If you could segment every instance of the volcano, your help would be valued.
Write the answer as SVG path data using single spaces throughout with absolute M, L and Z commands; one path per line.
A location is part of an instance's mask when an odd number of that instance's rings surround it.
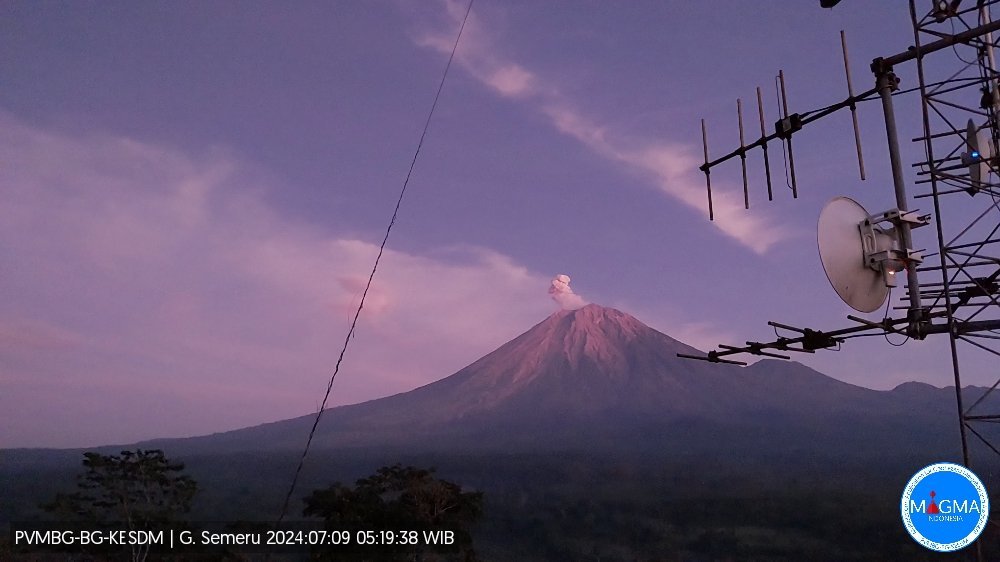
M 314 447 L 388 447 L 454 449 L 490 448 L 499 450 L 616 447 L 717 447 L 723 445 L 770 449 L 779 444 L 852 450 L 876 450 L 889 446 L 916 449 L 927 444 L 937 430 L 943 442 L 952 442 L 954 391 L 925 385 L 903 385 L 898 391 L 877 391 L 843 383 L 795 362 L 766 360 L 744 367 L 678 359 L 677 353 L 698 354 L 702 352 L 659 332 L 620 310 L 590 304 L 579 309 L 558 311 L 524 333 L 452 375 L 409 392 L 326 411 L 317 430 Z M 142 447 L 179 447 L 188 452 L 225 452 L 299 448 L 315 417 L 309 416 L 198 438 L 145 442 Z M 916 425 L 926 428 L 919 435 L 911 429 Z
M 818 520 L 824 531 L 806 537 L 810 546 L 780 559 L 817 559 L 815 552 L 843 553 L 843 546 L 874 529 L 898 523 L 898 492 L 916 468 L 942 460 L 960 460 L 954 389 L 907 382 L 891 391 L 877 391 L 843 383 L 793 361 L 764 360 L 746 367 L 680 359 L 676 355 L 700 352 L 620 311 L 591 304 L 578 309 L 557 312 L 499 348 L 448 377 L 402 394 L 325 411 L 317 427 L 306 464 L 302 448 L 316 418 L 312 415 L 207 436 L 158 440 L 97 450 L 114 455 L 124 448 L 162 449 L 169 458 L 182 461 L 205 491 L 200 500 L 203 520 L 272 520 L 295 474 L 297 496 L 369 474 L 373 468 L 397 463 L 443 467 L 447 479 L 486 492 L 491 526 L 485 534 L 504 547 L 521 546 L 498 559 L 587 559 L 611 527 L 632 543 L 613 552 L 634 552 L 637 545 L 674 548 L 685 533 L 712 542 L 727 525 L 737 525 L 731 536 L 772 524 L 762 551 L 761 557 L 774 559 L 773 544 L 784 544 L 789 528 L 804 533 L 802 514 L 821 505 L 825 513 L 844 513 L 846 518 L 832 528 L 826 515 Z M 37 505 L 56 491 L 39 491 L 39 483 L 71 481 L 82 451 L 4 450 L 0 479 L 19 495 L 0 505 L 0 522 L 37 518 Z M 583 529 L 580 552 L 546 550 L 537 558 L 526 556 L 547 544 L 560 544 Z M 858 518 L 857 505 L 882 506 L 884 523 Z M 648 529 L 683 529 L 650 542 Z M 972 387 L 963 390 L 969 404 L 986 390 Z M 697 559 L 717 559 L 721 551 L 715 550 Z M 889 559 L 896 555 L 882 553 L 869 559 Z M 980 447 L 973 459 L 992 453 Z M 556 529 L 550 539 L 538 529 Z

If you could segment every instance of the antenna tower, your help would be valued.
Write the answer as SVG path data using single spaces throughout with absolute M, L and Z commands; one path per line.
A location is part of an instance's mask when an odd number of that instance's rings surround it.
M 862 207 L 842 197 L 820 219 L 820 245 L 822 254 L 824 234 L 836 251 L 822 255 L 827 273 L 838 292 L 852 307 L 862 300 L 867 311 L 873 298 L 881 300 L 884 293 L 870 292 L 866 299 L 850 298 L 836 284 L 835 277 L 870 280 L 876 274 L 890 288 L 905 272 L 906 292 L 895 317 L 876 322 L 848 315 L 854 325 L 832 330 L 801 328 L 768 321 L 769 325 L 799 334 L 766 342 L 747 341 L 743 346 L 720 345 L 705 356 L 681 356 L 721 363 L 746 364 L 728 357 L 743 354 L 789 359 L 787 352 L 812 353 L 819 349 L 839 347 L 848 336 L 863 332 L 890 332 L 916 339 L 947 337 L 949 345 L 963 463 L 980 474 L 994 498 L 1000 486 L 1000 403 L 1000 376 L 995 369 L 983 374 L 996 381 L 985 392 L 962 389 L 963 374 L 980 365 L 1000 365 L 1000 156 L 1000 74 L 997 70 L 995 35 L 1000 37 L 1000 22 L 992 21 L 991 10 L 1000 0 L 908 0 L 914 47 L 893 55 L 875 58 L 871 64 L 875 87 L 855 96 L 848 63 L 846 42 L 841 31 L 848 97 L 823 109 L 802 113 L 789 113 L 783 72 L 777 77 L 782 111 L 772 133 L 766 134 L 763 104 L 757 91 L 762 136 L 748 145 L 744 141 L 742 102 L 738 102 L 740 148 L 711 161 L 702 119 L 704 161 L 700 168 L 707 178 L 709 218 L 713 221 L 711 169 L 738 156 L 742 163 L 745 207 L 749 209 L 749 187 L 745 164 L 748 152 L 762 148 L 769 200 L 772 196 L 768 143 L 778 141 L 787 155 L 793 198 L 798 194 L 792 150 L 792 136 L 808 124 L 847 107 L 851 109 L 861 178 L 865 178 L 855 104 L 878 97 L 881 102 L 893 181 L 894 208 L 868 216 Z M 923 133 L 913 140 L 923 149 L 920 160 L 912 165 L 917 178 L 913 183 L 913 201 L 924 201 L 932 208 L 926 216 L 909 210 L 910 199 L 903 170 L 893 97 L 913 91 L 919 92 Z M 912 229 L 933 223 L 937 241 L 926 255 L 913 247 Z M 901 91 L 894 67 L 914 62 L 918 81 L 912 90 Z M 1000 530 L 1000 510 L 994 509 L 987 529 L 977 542 L 977 557 L 981 562 L 983 537 L 997 537 Z M 843 241 L 857 219 L 856 246 L 845 250 Z M 859 264 L 841 268 L 845 251 L 855 253 Z M 847 230 L 823 226 L 825 222 L 848 221 Z

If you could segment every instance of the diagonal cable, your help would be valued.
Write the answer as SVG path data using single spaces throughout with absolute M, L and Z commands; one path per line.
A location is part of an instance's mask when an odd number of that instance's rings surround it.
M 361 298 L 329 382 L 321 405 L 315 417 L 290 486 L 284 499 L 281 511 L 276 523 L 281 523 L 287 512 L 288 506 L 295 489 L 320 420 L 328 402 L 335 379 L 339 371 L 350 341 L 354 334 L 358 320 L 384 251 L 393 226 L 396 221 L 401 205 L 436 108 L 472 7 L 474 0 L 470 0 L 434 98 L 393 212 Z

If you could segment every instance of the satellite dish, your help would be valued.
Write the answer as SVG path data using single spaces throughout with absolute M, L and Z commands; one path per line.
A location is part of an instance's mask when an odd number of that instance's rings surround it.
M 983 131 L 977 128 L 974 122 L 970 119 L 967 124 L 966 141 L 968 152 L 962 153 L 961 160 L 964 165 L 968 166 L 971 185 L 967 191 L 970 195 L 974 195 L 981 189 L 987 187 L 990 168 L 988 163 L 992 156 L 989 141 Z
M 822 264 L 829 281 L 837 293 L 846 304 L 861 312 L 872 312 L 880 308 L 886 299 L 895 273 L 872 261 L 869 256 L 892 249 L 895 240 L 892 235 L 879 229 L 868 229 L 869 234 L 865 235 L 860 225 L 867 223 L 870 215 L 863 206 L 852 199 L 840 196 L 833 199 L 826 204 L 820 214 L 818 225 L 818 247 Z

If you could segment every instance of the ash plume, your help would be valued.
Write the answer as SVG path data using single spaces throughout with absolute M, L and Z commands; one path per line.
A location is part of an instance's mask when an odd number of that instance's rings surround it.
M 555 301 L 565 310 L 573 310 L 578 309 L 588 304 L 581 296 L 573 292 L 570 286 L 571 279 L 568 275 L 562 274 L 558 274 L 551 282 L 548 292 L 554 301 Z

